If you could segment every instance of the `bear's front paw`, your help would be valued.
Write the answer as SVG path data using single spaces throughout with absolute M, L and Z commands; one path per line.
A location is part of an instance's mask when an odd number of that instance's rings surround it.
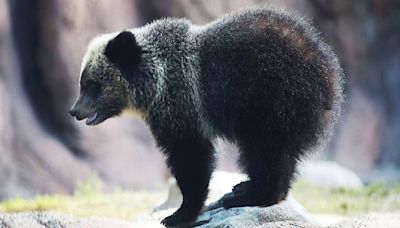
M 166 227 L 177 227 L 177 226 L 179 223 L 176 218 L 177 217 L 173 215 L 175 214 L 171 215 L 165 218 L 161 221 L 161 225 L 162 224 Z
M 251 182 L 249 181 L 244 181 L 238 184 L 233 187 L 232 192 L 234 192 L 236 194 L 242 193 L 247 191 L 251 191 L 250 190 L 252 186 L 251 187 Z
M 195 215 L 192 216 L 182 212 L 180 209 L 173 214 L 165 218 L 160 223 L 169 228 L 183 228 L 190 227 L 196 217 Z

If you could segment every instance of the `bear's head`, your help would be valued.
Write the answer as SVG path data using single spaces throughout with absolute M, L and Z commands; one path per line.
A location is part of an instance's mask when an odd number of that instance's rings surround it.
M 141 84 L 143 79 L 139 69 L 142 51 L 135 38 L 134 34 L 128 31 L 123 31 L 117 35 L 115 34 L 110 34 L 95 38 L 90 44 L 83 60 L 80 78 L 80 94 L 77 100 L 69 111 L 70 114 L 78 120 L 86 119 L 86 125 L 96 125 L 111 117 L 118 115 L 123 111 L 127 109 L 140 109 L 140 107 L 135 107 L 134 100 L 135 88 Z

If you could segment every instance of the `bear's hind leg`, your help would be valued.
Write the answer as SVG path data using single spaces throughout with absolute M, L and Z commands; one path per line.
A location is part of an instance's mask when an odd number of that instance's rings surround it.
M 162 224 L 168 227 L 181 226 L 189 226 L 196 218 L 203 206 L 208 193 L 208 187 L 211 175 L 214 165 L 214 149 L 212 144 L 208 140 L 192 139 L 180 140 L 175 143 L 164 147 L 166 151 L 168 164 L 177 181 L 183 196 L 183 202 L 180 208 L 173 214 L 162 220 Z
M 269 146 L 268 140 L 258 141 L 255 137 L 250 140 L 240 142 L 239 147 L 241 155 L 240 156 L 240 161 L 242 166 L 249 176 L 250 180 L 241 183 L 235 186 L 231 194 L 227 194 L 222 200 L 222 205 L 227 208 L 246 206 L 269 206 L 278 203 L 286 198 L 293 177 L 295 172 L 295 168 L 297 161 L 296 157 L 289 152 L 276 146 L 276 141 L 274 146 Z

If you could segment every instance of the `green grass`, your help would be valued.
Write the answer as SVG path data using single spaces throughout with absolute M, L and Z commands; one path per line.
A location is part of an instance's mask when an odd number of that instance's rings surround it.
M 95 179 L 88 181 L 82 182 L 72 196 L 58 195 L 48 195 L 38 196 L 32 199 L 15 198 L 0 203 L 0 212 L 42 211 L 49 211 L 70 214 L 81 217 L 94 216 L 107 217 L 123 219 L 131 219 L 136 215 L 143 212 L 151 210 L 162 199 L 163 193 L 139 192 L 125 191 L 120 189 L 116 189 L 110 193 L 102 193 L 102 187 L 100 182 Z M 357 189 L 328 189 L 319 187 L 300 180 L 293 187 L 292 194 L 309 212 L 320 213 L 329 213 L 341 215 L 350 215 L 372 211 L 381 211 L 400 210 L 400 185 L 388 187 L 382 184 L 373 184 Z
M 306 181 L 299 180 L 293 187 L 292 193 L 295 199 L 299 201 L 309 212 L 320 213 L 330 213 L 342 215 L 351 215 L 374 211 L 381 211 L 400 210 L 400 185 L 392 186 L 388 186 L 381 183 L 373 183 L 361 188 L 347 188 L 329 189 L 320 187 L 304 182 Z
M 122 219 L 131 219 L 138 214 L 150 210 L 159 203 L 163 196 L 161 193 L 141 192 L 135 192 L 116 189 L 110 193 L 102 193 L 101 188 L 101 182 L 91 180 L 90 181 L 82 182 L 72 196 L 62 195 L 48 195 L 38 196 L 32 199 L 15 198 L 0 203 L 0 212 L 12 212 L 35 211 L 49 211 L 69 214 L 81 217 L 97 216 L 102 217 L 106 217 Z

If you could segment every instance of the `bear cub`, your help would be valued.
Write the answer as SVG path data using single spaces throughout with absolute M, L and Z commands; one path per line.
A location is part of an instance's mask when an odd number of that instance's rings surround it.
M 80 95 L 69 112 L 78 120 L 86 119 L 86 125 L 96 125 L 127 110 L 134 111 L 147 123 L 159 147 L 167 157 L 167 162 L 183 194 L 183 203 L 177 211 L 162 221 L 166 227 L 190 225 L 201 210 L 207 196 L 209 182 L 214 166 L 214 140 L 218 137 L 229 140 L 238 146 L 240 153 L 239 164 L 250 179 L 234 187 L 233 194 L 221 200 L 224 208 L 247 206 L 269 206 L 277 203 L 286 197 L 296 170 L 296 164 L 308 152 L 318 149 L 328 137 L 341 111 L 343 74 L 337 58 L 329 46 L 323 42 L 318 33 L 307 21 L 289 13 L 264 7 L 256 7 L 229 14 L 206 25 L 193 25 L 186 19 L 169 18 L 155 21 L 142 27 L 99 36 L 91 42 L 83 59 L 80 81 Z

